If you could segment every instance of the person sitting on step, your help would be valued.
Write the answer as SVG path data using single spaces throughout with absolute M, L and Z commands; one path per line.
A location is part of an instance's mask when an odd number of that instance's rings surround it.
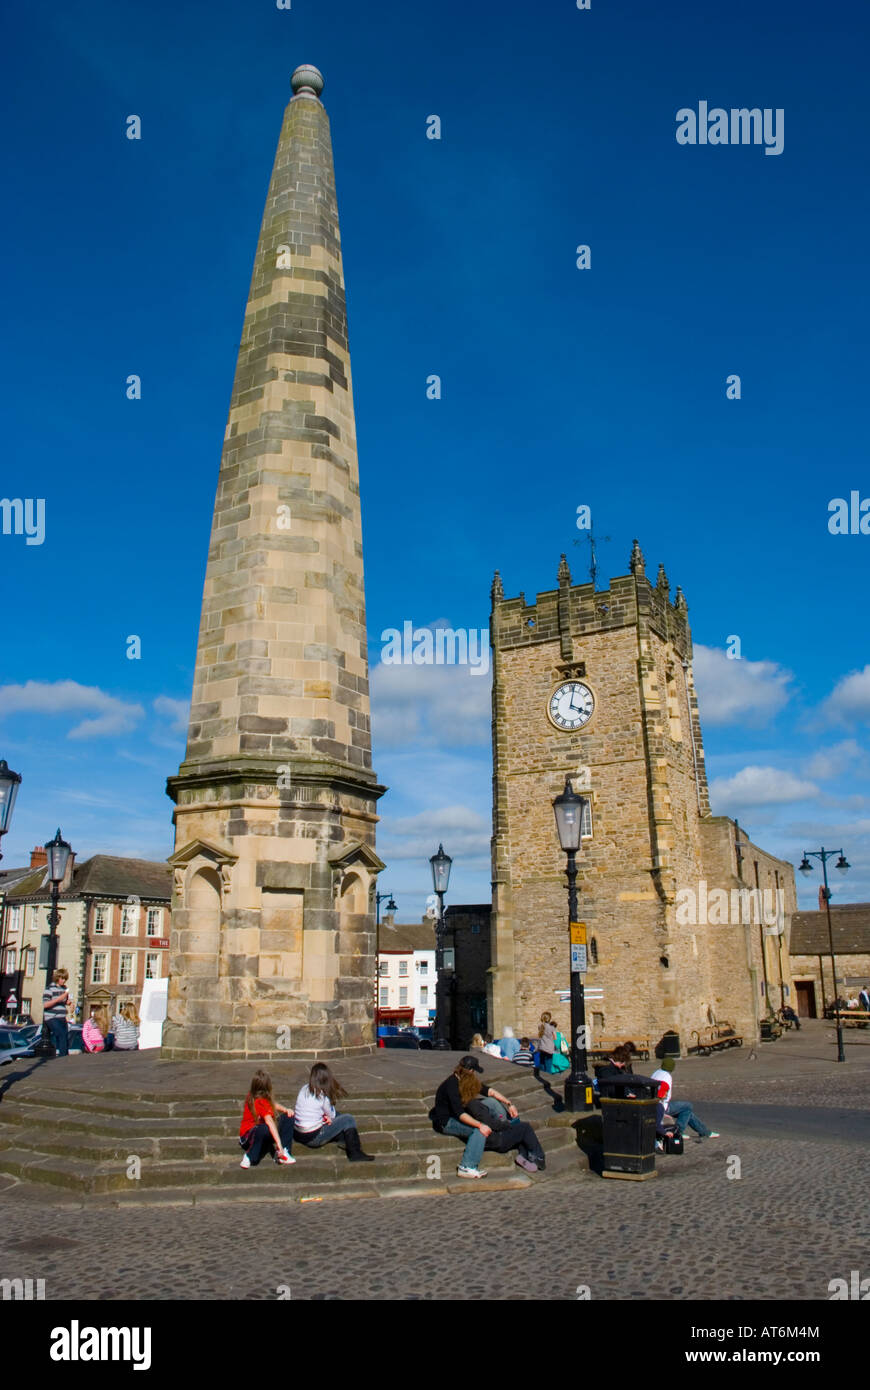
M 499 1054 L 505 1060 L 512 1061 L 520 1048 L 520 1042 L 515 1036 L 512 1027 L 506 1026 L 504 1029 L 503 1035 L 498 1041 Z
M 531 1125 L 518 1118 L 516 1107 L 510 1106 L 515 1118 L 510 1118 L 507 1106 L 490 1091 L 488 1096 L 479 1095 L 466 1103 L 467 1112 L 475 1119 L 483 1122 L 492 1131 L 485 1141 L 485 1149 L 501 1153 L 507 1153 L 514 1149 L 518 1150 L 515 1163 L 530 1173 L 545 1169 L 545 1156 L 539 1140 Z
M 520 1041 L 520 1045 L 513 1057 L 513 1063 L 516 1065 L 532 1067 L 534 1063 L 534 1055 L 529 1038 L 523 1037 Z
M 698 1142 L 704 1139 L 720 1137 L 719 1132 L 710 1129 L 694 1113 L 691 1103 L 687 1101 L 676 1101 L 673 1097 L 673 1079 L 672 1075 L 677 1059 L 672 1056 L 667 1056 L 662 1059 L 660 1068 L 652 1072 L 651 1079 L 660 1083 L 657 1097 L 659 1102 L 658 1113 L 660 1119 L 669 1114 L 675 1121 L 680 1134 L 684 1136 L 687 1128 L 691 1128 L 698 1137 Z
M 335 1140 L 345 1150 L 349 1161 L 374 1161 L 374 1157 L 363 1152 L 354 1116 L 347 1114 L 338 1114 L 334 1103 L 347 1094 L 326 1064 L 316 1063 L 311 1070 L 308 1083 L 300 1089 L 296 1102 L 295 1133 L 300 1142 L 311 1148 L 318 1148 Z
M 244 1170 L 258 1165 L 265 1151 L 270 1151 L 276 1163 L 283 1165 L 295 1164 L 296 1160 L 292 1157 L 293 1127 L 293 1111 L 273 1101 L 271 1076 L 266 1072 L 259 1069 L 252 1078 L 250 1089 L 245 1100 L 238 1141 L 245 1152 L 240 1165 Z M 276 1112 L 282 1113 L 276 1124 Z
M 466 1141 L 464 1152 L 457 1173 L 462 1178 L 478 1179 L 486 1176 L 486 1171 L 478 1166 L 487 1140 L 493 1130 L 485 1121 L 479 1120 L 468 1112 L 467 1103 L 479 1097 L 491 1097 L 505 1105 L 511 1119 L 517 1118 L 517 1110 L 501 1094 L 491 1088 L 482 1086 L 477 1077 L 483 1070 L 476 1058 L 469 1054 L 463 1057 L 450 1075 L 438 1087 L 433 1108 L 429 1111 L 429 1118 L 436 1132 L 460 1138 Z

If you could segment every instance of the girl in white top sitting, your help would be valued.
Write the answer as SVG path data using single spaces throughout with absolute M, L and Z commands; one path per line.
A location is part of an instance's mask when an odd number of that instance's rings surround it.
M 346 1094 L 327 1066 L 319 1063 L 312 1068 L 308 1084 L 300 1089 L 295 1105 L 295 1138 L 310 1148 L 318 1148 L 334 1140 L 344 1147 L 349 1161 L 375 1161 L 363 1151 L 353 1115 L 336 1113 L 335 1102 Z
M 125 1004 L 117 1015 L 112 1019 L 112 1030 L 115 1038 L 114 1045 L 115 1050 L 138 1050 L 140 1023 L 138 1012 L 133 1004 Z

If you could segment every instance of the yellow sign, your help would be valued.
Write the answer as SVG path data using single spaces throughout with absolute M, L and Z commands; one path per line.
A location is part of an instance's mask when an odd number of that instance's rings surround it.
M 570 925 L 570 941 L 572 945 L 586 945 L 587 941 L 586 930 L 586 924 L 573 922 Z
M 591 1107 L 593 1104 L 593 1091 L 592 1087 L 586 1087 L 585 1089 L 586 1105 Z

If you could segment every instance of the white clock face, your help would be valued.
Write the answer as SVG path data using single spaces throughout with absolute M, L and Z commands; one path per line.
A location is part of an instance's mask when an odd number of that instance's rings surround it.
M 549 699 L 548 712 L 550 719 L 558 728 L 566 730 L 575 730 L 583 727 L 590 719 L 594 710 L 595 701 L 591 691 L 585 684 L 577 681 L 564 682 Z

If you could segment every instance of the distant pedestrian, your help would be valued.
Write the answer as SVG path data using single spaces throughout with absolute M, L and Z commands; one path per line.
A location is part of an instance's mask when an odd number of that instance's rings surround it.
M 502 1038 L 498 1042 L 500 1056 L 505 1060 L 512 1061 L 520 1048 L 520 1043 L 515 1036 L 512 1027 L 505 1026 Z
M 68 1057 L 68 1037 L 67 1009 L 70 999 L 67 987 L 69 973 L 66 968 L 62 967 L 53 972 L 52 981 L 43 992 L 43 1018 L 56 1051 L 56 1057 Z
M 498 1058 L 502 1056 L 499 1044 L 495 1042 L 492 1034 L 486 1033 L 484 1036 L 484 1043 L 483 1052 Z
M 794 1026 L 799 1032 L 800 1028 L 800 1021 L 798 1016 L 791 1006 L 787 1005 L 783 1005 L 780 1010 L 783 1021 L 789 1025 Z
M 866 1011 L 870 1011 L 870 986 L 865 985 L 860 992 L 858 997 L 862 1009 Z
M 469 1044 L 469 1049 L 476 1049 L 483 1050 L 485 1046 L 485 1041 L 483 1036 L 479 1033 L 475 1033 L 472 1037 Z
M 534 1063 L 534 1057 L 529 1038 L 523 1037 L 520 1041 L 519 1050 L 513 1055 L 513 1064 L 531 1067 Z
M 294 1131 L 293 1112 L 273 1100 L 271 1075 L 259 1069 L 253 1077 L 245 1100 L 239 1134 L 239 1143 L 244 1151 L 240 1166 L 247 1169 L 258 1165 L 265 1151 L 271 1153 L 275 1162 L 281 1165 L 290 1165 L 296 1162 L 291 1153 Z M 282 1115 L 276 1123 L 277 1111 Z
M 133 1004 L 125 1004 L 112 1021 L 112 1030 L 114 1034 L 114 1050 L 137 1050 L 139 1045 L 140 1023 L 138 1012 Z
M 658 1098 L 659 1102 L 657 1129 L 663 1129 L 661 1122 L 665 1114 L 672 1115 L 682 1136 L 687 1128 L 691 1128 L 700 1138 L 719 1138 L 719 1132 L 709 1129 L 694 1113 L 691 1103 L 687 1101 L 677 1101 L 673 1099 L 673 1073 L 677 1060 L 670 1056 L 662 1059 L 661 1067 L 651 1073 L 651 1079 L 659 1082 Z
M 570 1056 L 568 1044 L 564 1034 L 559 1030 L 557 1022 L 553 1019 L 552 1026 L 555 1031 L 554 1046 L 551 1070 L 556 1074 L 570 1069 Z
M 538 1045 L 538 1049 L 541 1055 L 541 1070 L 546 1073 L 553 1073 L 553 1057 L 556 1044 L 556 1030 L 549 1011 L 541 1015 L 542 1030 Z
M 325 1064 L 317 1063 L 312 1067 L 308 1083 L 300 1089 L 296 1102 L 295 1135 L 306 1147 L 319 1148 L 335 1140 L 344 1148 L 349 1161 L 374 1161 L 374 1157 L 363 1152 L 355 1118 L 349 1114 L 338 1114 L 334 1103 L 347 1094 Z

